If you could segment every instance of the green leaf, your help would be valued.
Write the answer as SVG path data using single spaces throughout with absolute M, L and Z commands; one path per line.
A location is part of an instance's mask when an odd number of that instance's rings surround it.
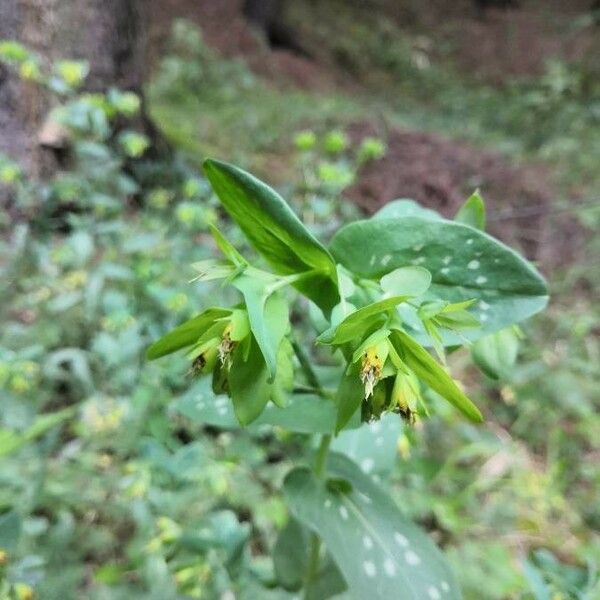
M 289 274 L 315 270 L 319 272 L 311 282 L 310 278 L 294 285 L 328 313 L 339 300 L 336 283 L 336 269 L 334 261 L 328 251 L 306 228 L 279 194 L 267 185 L 252 175 L 232 165 L 208 158 L 204 163 L 204 170 L 214 190 L 231 217 L 235 220 L 252 244 L 279 274 Z
M 270 382 L 275 377 L 277 366 L 277 354 L 282 339 L 289 327 L 289 311 L 287 303 L 279 292 L 271 293 L 269 283 L 263 279 L 256 277 L 253 271 L 241 275 L 235 278 L 232 283 L 244 296 L 251 329 L 262 353 L 267 366 Z
M 207 259 L 205 260 L 196 262 L 191 264 L 191 267 L 199 274 L 191 280 L 197 282 L 202 282 L 226 278 L 232 275 L 235 271 L 235 267 L 230 264 L 229 263 L 212 259 Z
M 333 401 L 323 399 L 313 394 L 289 394 L 287 398 L 287 406 L 281 409 L 269 402 L 261 415 L 253 422 L 252 427 L 266 425 L 277 426 L 289 431 L 301 433 L 314 433 L 325 434 L 334 432 L 336 416 L 336 407 Z M 224 429 L 239 429 L 239 423 L 235 416 L 231 402 L 227 396 L 214 394 L 211 388 L 211 381 L 207 378 L 201 378 L 187 392 L 174 401 L 170 408 L 195 423 L 208 425 Z
M 225 257 L 229 260 L 236 266 L 243 266 L 248 264 L 244 258 L 230 242 L 225 237 L 219 229 L 213 224 L 209 224 L 209 228 L 218 247 Z
M 519 345 L 519 340 L 517 335 L 513 328 L 508 328 L 477 340 L 473 345 L 471 349 L 473 360 L 486 375 L 495 380 L 504 379 L 509 379 L 517 358 Z
M 192 345 L 197 341 L 201 334 L 205 331 L 213 324 L 215 320 L 230 315 L 232 310 L 212 307 L 207 309 L 202 313 L 180 325 L 151 345 L 147 350 L 146 355 L 150 361 Z
M 345 455 L 358 464 L 363 472 L 367 474 L 386 474 L 392 471 L 396 463 L 397 447 L 398 439 L 402 432 L 403 425 L 400 416 L 394 413 L 387 413 L 378 421 L 374 421 L 353 430 L 344 430 L 334 439 L 331 445 L 332 450 Z
M 246 360 L 245 360 L 243 344 L 238 345 L 233 352 L 232 363 L 228 376 L 229 390 L 233 404 L 236 417 L 241 425 L 247 425 L 256 419 L 261 414 L 270 398 L 272 389 L 269 380 L 269 372 L 264 358 L 254 337 L 250 341 L 250 349 Z
M 318 342 L 339 345 L 354 340 L 358 341 L 367 330 L 376 324 L 379 316 L 381 320 L 385 320 L 386 312 L 408 299 L 408 296 L 394 296 L 368 305 L 357 310 L 344 319 L 335 329 L 332 333 L 330 329 L 319 337 Z
M 383 276 L 380 281 L 381 286 L 384 291 L 391 295 L 398 296 L 404 295 L 413 297 L 422 295 L 427 291 L 430 286 L 432 279 L 431 273 L 423 267 L 411 266 L 409 267 L 401 267 Z
M 308 561 L 308 536 L 306 531 L 296 519 L 291 518 L 279 534 L 273 549 L 273 562 L 276 576 L 278 581 L 283 588 L 289 591 L 297 591 L 302 585 L 305 574 Z
M 360 406 L 365 396 L 365 391 L 359 377 L 360 364 L 354 363 L 350 368 L 343 376 L 339 386 L 336 398 L 337 414 L 335 429 L 336 433 L 342 430 L 349 422 Z
M 305 577 L 309 553 L 309 531 L 296 520 L 291 518 L 279 534 L 273 550 L 273 561 L 275 573 L 279 584 L 288 591 L 296 591 L 301 588 Z M 319 570 L 312 582 L 311 588 L 306 595 L 306 600 L 325 600 L 347 589 L 345 582 L 337 566 L 328 553 L 320 559 Z
M 443 556 L 427 535 L 410 522 L 398 509 L 393 500 L 353 463 L 341 455 L 332 455 L 328 462 L 328 474 L 347 479 L 352 485 L 352 491 L 346 494 L 336 493 L 319 480 L 306 468 L 298 468 L 289 473 L 284 482 L 284 494 L 295 517 L 321 537 L 344 577 L 352 597 L 373 600 L 423 600 L 438 599 L 459 600 L 461 596 L 456 581 Z
M 458 387 L 450 376 L 421 345 L 409 336 L 406 332 L 397 329 L 392 331 L 389 338 L 399 356 L 418 378 L 453 405 L 472 421 L 479 422 L 483 420 L 480 411 Z
M 486 226 L 486 210 L 484 200 L 477 189 L 465 202 L 461 207 L 455 216 L 455 221 L 468 225 L 479 230 L 484 231 Z
M 425 208 L 415 201 L 411 199 L 399 199 L 388 202 L 379 211 L 372 216 L 372 219 L 379 219 L 400 218 L 412 216 L 437 220 L 442 220 L 443 218 L 439 213 L 433 210 Z
M 293 359 L 294 353 L 292 345 L 288 339 L 284 337 L 281 342 L 277 357 L 277 373 L 273 382 L 271 399 L 278 407 L 283 408 L 288 404 L 288 396 L 292 389 L 294 384 L 294 374 Z
M 510 248 L 486 234 L 466 225 L 440 219 L 436 220 L 413 216 L 401 218 L 358 221 L 342 228 L 333 238 L 331 250 L 338 261 L 359 276 L 378 279 L 397 268 L 413 264 L 426 268 L 432 274 L 432 284 L 425 297 L 456 302 L 476 299 L 476 316 L 482 324 L 481 328 L 464 334 L 472 340 L 527 318 L 543 309 L 548 301 L 546 284 L 534 267 Z M 450 333 L 444 340 L 447 345 L 461 344 L 461 339 Z M 410 322 L 421 340 L 427 339 L 419 323 Z

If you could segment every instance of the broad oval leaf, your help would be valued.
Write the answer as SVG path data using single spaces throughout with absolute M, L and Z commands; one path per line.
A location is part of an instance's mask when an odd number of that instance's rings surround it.
M 427 209 L 412 199 L 396 199 L 385 204 L 378 212 L 373 215 L 372 219 L 377 219 L 400 218 L 410 216 L 418 216 L 423 218 L 436 219 L 444 219 L 439 213 L 431 209 Z
M 298 520 L 319 534 L 343 575 L 352 597 L 373 600 L 459 600 L 461 596 L 456 581 L 443 556 L 431 540 L 401 513 L 392 499 L 353 463 L 344 457 L 333 454 L 328 461 L 328 475 L 346 479 L 353 486 L 349 493 L 336 492 L 319 480 L 306 468 L 295 468 L 285 479 L 284 492 L 293 513 Z
M 276 272 L 283 274 L 299 273 L 312 270 L 320 272 L 318 284 L 309 285 L 306 280 L 296 286 L 323 309 L 328 312 L 339 300 L 336 283 L 336 266 L 328 250 L 310 233 L 281 196 L 266 184 L 247 172 L 230 164 L 208 158 L 204 163 L 204 170 L 215 192 L 227 211 L 240 227 L 253 246 L 264 256 Z
M 333 440 L 331 446 L 332 450 L 345 455 L 358 464 L 363 472 L 369 475 L 375 473 L 380 475 L 389 473 L 393 469 L 396 460 L 398 440 L 402 432 L 403 426 L 401 417 L 395 413 L 387 413 L 378 420 L 352 430 L 344 430 Z
M 480 412 L 467 396 L 463 393 L 450 376 L 421 345 L 409 336 L 406 332 L 399 330 L 392 330 L 389 339 L 401 359 L 415 374 L 418 378 L 453 405 L 472 421 L 479 422 L 483 420 Z
M 213 307 L 207 309 L 202 313 L 180 325 L 152 344 L 147 350 L 146 355 L 149 360 L 153 360 L 187 347 L 193 345 L 204 332 L 213 324 L 215 320 L 225 317 L 231 314 L 231 310 L 227 309 Z
M 483 324 L 481 328 L 464 334 L 468 339 L 475 339 L 527 318 L 543 309 L 548 299 L 545 281 L 532 265 L 514 251 L 485 233 L 463 224 L 440 219 L 436 220 L 412 216 L 403 218 L 356 221 L 341 229 L 333 238 L 331 248 L 334 257 L 348 269 L 363 277 L 379 278 L 397 268 L 409 265 L 422 266 L 432 273 L 432 284 L 426 296 L 454 302 L 475 299 L 476 318 Z M 461 339 L 454 336 L 448 343 L 460 343 Z
M 290 431 L 301 433 L 311 433 L 328 434 L 334 431 L 336 416 L 336 405 L 330 400 L 325 400 L 313 394 L 295 394 L 288 394 L 286 408 L 280 408 L 271 403 L 267 404 L 261 415 L 252 423 L 251 427 L 265 425 L 278 426 Z M 215 395 L 211 388 L 210 378 L 201 378 L 190 389 L 173 403 L 170 408 L 197 424 L 203 424 L 226 429 L 238 429 L 240 425 L 235 415 L 231 401 L 226 395 Z
M 415 266 L 401 267 L 392 271 L 381 278 L 380 283 L 383 290 L 387 293 L 396 296 L 402 295 L 415 297 L 423 294 L 427 291 L 431 284 L 432 278 L 431 274 L 426 268 Z

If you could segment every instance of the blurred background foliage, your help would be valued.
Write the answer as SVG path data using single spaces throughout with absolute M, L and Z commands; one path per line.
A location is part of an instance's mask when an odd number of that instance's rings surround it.
M 466 143 L 545 170 L 540 185 L 551 183 L 551 195 L 540 209 L 554 228 L 567 227 L 579 244 L 574 252 L 556 246 L 552 261 L 540 266 L 550 278 L 552 301 L 548 310 L 525 328 L 518 359 L 498 381 L 479 373 L 466 353 L 452 356 L 453 364 L 487 418 L 483 426 L 469 425 L 440 403 L 436 415 L 418 427 L 394 430 L 383 457 L 372 457 L 372 442 L 339 450 L 375 461 L 376 475 L 387 482 L 402 509 L 424 526 L 449 555 L 468 599 L 600 599 L 600 270 L 600 81 L 597 62 L 586 53 L 573 57 L 548 54 L 540 72 L 487 77 L 465 67 L 453 43 L 453 25 L 406 18 L 402 27 L 384 10 L 365 11 L 351 2 L 292 2 L 285 16 L 297 34 L 307 74 L 298 79 L 298 67 L 265 69 L 271 48 L 256 33 L 260 61 L 206 42 L 199 20 L 162 20 L 164 41 L 142 96 L 115 88 L 93 93 L 84 88 L 89 64 L 66 59 L 47 66 L 39 55 L 14 42 L 0 42 L 0 60 L 13 74 L 53 94 L 52 120 L 68 140 L 69 157 L 50 177 L 36 177 L 9 154 L 0 155 L 0 184 L 9 199 L 0 211 L 0 460 L 0 597 L 57 599 L 294 598 L 276 586 L 273 564 L 266 555 L 289 517 L 276 489 L 287 469 L 310 451 L 308 440 L 275 428 L 223 429 L 198 422 L 178 408 L 194 389 L 185 362 L 176 357 L 148 365 L 142 353 L 149 342 L 224 293 L 217 285 L 187 283 L 194 275 L 189 265 L 216 253 L 207 226 L 216 222 L 240 248 L 245 243 L 219 208 L 198 166 L 203 156 L 218 156 L 256 171 L 278 187 L 309 226 L 325 238 L 341 224 L 362 214 L 346 191 L 360 189 L 363 174 L 394 158 L 390 140 L 398 127 L 447 137 L 460 150 Z M 592 12 L 582 9 L 566 16 L 550 12 L 573 35 L 598 35 Z M 313 333 L 303 306 L 296 306 L 295 319 L 307 341 Z M 476 34 L 491 19 L 507 19 L 501 12 L 472 16 Z M 140 111 L 148 112 L 158 131 L 139 128 Z M 491 201 L 490 220 L 507 208 Z M 526 211 L 516 227 L 529 219 L 526 199 L 514 211 Z M 367 134 L 356 134 L 356 123 L 371 122 Z

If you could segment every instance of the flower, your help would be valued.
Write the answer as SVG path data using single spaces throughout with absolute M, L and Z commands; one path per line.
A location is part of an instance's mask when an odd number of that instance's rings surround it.
M 365 390 L 365 399 L 369 399 L 373 394 L 373 390 L 375 386 L 381 378 L 383 368 L 388 352 L 388 346 L 386 341 L 373 346 L 368 347 L 363 354 L 360 373 L 359 375 Z

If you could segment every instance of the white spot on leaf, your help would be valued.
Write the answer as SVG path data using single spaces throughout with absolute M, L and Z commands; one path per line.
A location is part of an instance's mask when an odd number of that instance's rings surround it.
M 332 504 L 331 499 L 327 498 L 324 504 L 325 508 L 331 508 Z
M 447 265 L 451 262 L 452 258 L 450 255 L 448 255 L 444 257 L 443 262 L 446 266 Z
M 428 594 L 430 599 L 433 600 L 440 600 L 441 596 L 441 595 L 438 589 L 434 586 L 430 586 L 428 589 Z
M 478 276 L 476 280 L 476 283 L 480 285 L 482 285 L 486 283 L 487 281 L 487 277 L 483 276 Z
M 411 550 L 407 550 L 405 553 L 404 557 L 407 564 L 411 566 L 415 566 L 421 563 L 421 559 L 420 558 L 415 552 Z
M 423 244 L 419 244 L 412 247 L 415 252 L 419 252 L 424 246 Z
M 407 547 L 409 546 L 409 542 L 407 538 L 402 534 L 398 532 L 394 533 L 394 538 L 397 544 L 402 547 Z
M 368 550 L 372 548 L 373 546 L 373 541 L 370 536 L 366 535 L 363 538 L 363 544 L 366 550 L 367 549 Z
M 384 562 L 384 570 L 386 574 L 390 577 L 394 577 L 396 573 L 396 566 L 393 560 L 389 558 L 387 558 Z
M 472 260 L 467 264 L 468 269 L 475 270 L 479 268 L 480 264 L 481 263 L 477 260 Z
M 367 576 L 371 578 L 375 577 L 377 573 L 377 570 L 375 564 L 371 561 L 365 561 L 363 564 L 363 568 Z
M 482 299 L 479 303 L 480 308 L 485 311 L 485 310 L 489 310 L 490 306 L 488 303 L 483 300 Z
M 441 269 L 441 273 L 445 275 L 449 273 L 449 268 L 445 267 Z
M 342 519 L 347 520 L 349 515 L 348 516 L 348 512 L 345 506 L 344 507 L 343 505 L 339 507 L 339 512 Z
M 381 260 L 381 265 L 383 266 L 387 266 L 387 264 L 391 261 L 392 257 L 391 255 L 387 254 Z
M 363 472 L 367 473 L 371 472 L 374 467 L 374 460 L 371 458 L 365 458 L 361 463 L 361 468 Z
M 466 243 L 469 245 L 471 245 L 473 242 L 474 241 L 473 238 L 469 238 Z
M 448 583 L 446 581 L 442 581 L 441 583 L 441 587 L 444 592 L 448 592 L 450 591 L 450 587 Z

